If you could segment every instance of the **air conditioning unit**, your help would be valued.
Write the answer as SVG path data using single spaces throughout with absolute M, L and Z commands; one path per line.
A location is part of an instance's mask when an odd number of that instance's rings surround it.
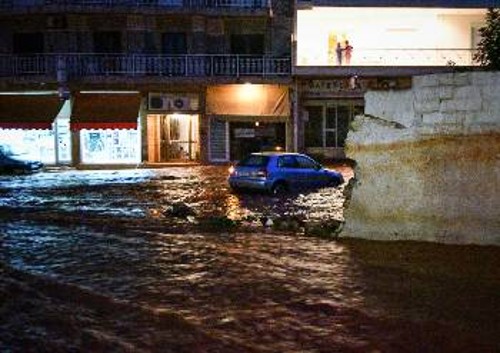
M 183 111 L 187 110 L 191 110 L 190 103 L 190 99 L 187 97 L 172 97 L 170 100 L 170 109 L 173 110 L 179 110 Z
M 150 93 L 148 97 L 148 109 L 151 110 L 162 110 L 164 111 L 169 109 L 169 101 L 165 95 L 164 94 L 156 93 Z

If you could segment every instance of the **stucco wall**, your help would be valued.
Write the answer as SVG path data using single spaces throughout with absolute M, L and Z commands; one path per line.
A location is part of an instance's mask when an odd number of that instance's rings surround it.
M 345 213 L 346 221 L 341 236 L 388 240 L 410 239 L 453 243 L 500 244 L 500 73 L 475 72 L 432 75 L 414 77 L 412 90 L 393 92 L 368 92 L 365 97 L 366 101 L 365 115 L 356 117 L 347 140 L 347 156 L 357 161 L 356 182 L 352 190 L 352 196 Z

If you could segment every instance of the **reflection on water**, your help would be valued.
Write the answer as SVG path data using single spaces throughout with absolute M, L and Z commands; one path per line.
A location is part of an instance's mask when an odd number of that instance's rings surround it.
M 274 218 L 286 215 L 297 215 L 306 220 L 314 221 L 343 220 L 342 209 L 343 201 L 342 188 L 326 188 L 301 194 L 291 194 L 284 198 L 277 198 L 262 194 L 242 194 L 238 195 L 231 193 L 226 182 L 226 167 L 193 167 L 189 168 L 172 168 L 156 170 L 90 171 L 67 171 L 55 173 L 43 173 L 27 176 L 13 177 L 0 177 L 0 207 L 23 209 L 27 212 L 31 209 L 54 213 L 63 212 L 75 215 L 83 212 L 87 214 L 142 218 L 147 217 L 163 219 L 164 222 L 189 223 L 186 217 L 174 219 L 163 216 L 170 205 L 181 202 L 192 208 L 198 217 L 203 218 L 217 216 L 222 216 L 238 221 L 267 217 Z M 346 180 L 352 171 L 345 169 Z
M 277 199 L 264 195 L 237 195 L 229 193 L 220 167 L 198 167 L 193 169 L 143 170 L 116 172 L 79 172 L 75 171 L 0 179 L 0 262 L 29 273 L 52 278 L 62 286 L 75 285 L 97 295 L 124 302 L 120 312 L 133 312 L 139 306 L 157 314 L 173 312 L 219 340 L 217 348 L 197 351 L 233 352 L 492 352 L 500 348 L 496 338 L 500 323 L 498 291 L 500 287 L 500 254 L 498 248 L 458 247 L 430 244 L 392 243 L 388 244 L 359 241 L 335 241 L 272 232 L 260 226 L 253 233 L 225 232 L 203 234 L 196 232 L 173 233 L 171 227 L 175 220 L 165 216 L 166 207 L 176 202 L 186 203 L 196 211 L 196 217 L 222 215 L 235 219 L 281 214 L 301 214 L 309 220 L 341 217 L 342 199 L 341 190 L 329 189 Z M 139 341 L 138 347 L 150 347 L 156 329 L 154 317 L 136 323 L 121 315 L 119 324 L 120 330 L 132 330 Z M 85 297 L 78 302 L 82 307 L 93 307 L 95 299 Z M 26 330 L 21 335 L 30 335 L 34 331 Z M 157 337 L 157 347 L 161 347 L 161 339 Z

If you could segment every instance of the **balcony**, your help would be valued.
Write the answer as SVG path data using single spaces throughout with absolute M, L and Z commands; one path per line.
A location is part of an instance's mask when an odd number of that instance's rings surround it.
M 84 77 L 101 76 L 116 76 L 139 77 L 155 76 L 160 77 L 198 78 L 221 77 L 229 78 L 252 77 L 277 77 L 291 75 L 291 59 L 287 57 L 279 57 L 236 55 L 169 55 L 85 54 L 37 54 L 35 55 L 0 55 L 0 77 L 41 76 L 48 76 L 58 80 L 77 80 Z
M 90 9 L 117 8 L 144 9 L 148 8 L 155 9 L 245 9 L 268 9 L 268 0 L 19 0 L 0 0 L 0 11 L 13 10 L 18 10 L 34 8 L 42 9 L 45 7 L 49 9 L 78 7 L 80 9 Z
M 386 49 L 367 49 L 361 48 L 353 50 L 350 62 L 346 62 L 346 58 L 343 57 L 340 65 L 335 53 L 320 55 L 313 55 L 310 53 L 298 54 L 298 66 L 383 66 L 387 67 L 412 66 L 474 66 L 478 64 L 473 58 L 475 50 L 471 49 L 396 49 L 392 48 Z

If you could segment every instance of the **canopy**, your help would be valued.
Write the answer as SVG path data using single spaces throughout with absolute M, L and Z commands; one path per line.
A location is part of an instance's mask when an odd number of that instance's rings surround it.
M 64 102 L 60 100 L 57 95 L 29 94 L 10 94 L 8 95 L 0 95 L 0 128 L 7 129 L 51 129 L 54 120 L 61 109 Z
M 206 101 L 206 112 L 208 115 L 227 116 L 231 116 L 276 117 L 288 117 L 290 114 L 290 104 L 289 100 L 288 87 L 279 85 L 251 84 L 232 84 L 228 85 L 220 85 L 208 87 Z
M 75 96 L 71 118 L 70 122 L 71 130 L 92 129 L 136 129 L 140 106 L 141 98 L 139 93 L 80 93 Z

